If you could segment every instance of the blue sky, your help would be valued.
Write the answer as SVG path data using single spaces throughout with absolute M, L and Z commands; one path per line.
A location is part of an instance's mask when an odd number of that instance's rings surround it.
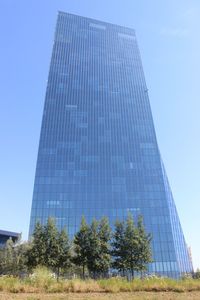
M 194 264 L 195 268 L 200 265 L 200 242 L 199 238 L 200 218 L 200 186 L 199 182 L 200 174 L 200 116 L 199 82 L 200 72 L 200 0 L 194 0 L 139 0 L 41 0 L 0 0 L 0 34 L 1 38 L 0 55 L 0 152 L 0 228 L 8 230 L 23 232 L 23 239 L 27 238 L 36 161 L 45 91 L 56 20 L 58 10 L 60 10 L 130 27 L 135 28 L 142 57 L 159 146 L 161 151 L 186 239 L 187 243 L 191 246 Z

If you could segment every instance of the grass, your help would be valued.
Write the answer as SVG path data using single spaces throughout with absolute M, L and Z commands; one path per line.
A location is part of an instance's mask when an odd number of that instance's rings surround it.
M 0 299 L 25 299 L 33 300 L 40 299 L 63 299 L 61 294 L 65 293 L 65 298 L 76 293 L 75 300 L 78 294 L 84 295 L 89 293 L 98 294 L 98 296 L 94 299 L 106 299 L 106 294 L 109 294 L 110 299 L 118 299 L 119 295 L 131 294 L 135 296 L 138 292 L 141 296 L 142 292 L 149 297 L 153 292 L 155 296 L 159 291 L 159 295 L 173 293 L 177 298 L 171 298 L 174 299 L 186 299 L 182 298 L 181 294 L 187 293 L 187 295 L 198 294 L 198 299 L 200 299 L 200 280 L 189 279 L 179 280 L 175 280 L 167 278 L 156 278 L 136 279 L 132 281 L 128 281 L 122 278 L 115 278 L 96 280 L 85 280 L 85 281 L 78 279 L 67 280 L 61 279 L 58 283 L 56 280 L 48 270 L 43 268 L 38 268 L 34 273 L 34 274 L 29 277 L 22 279 L 16 277 L 0 276 Z M 129 299 L 121 295 L 119 299 Z M 24 294 L 23 297 L 27 294 L 29 298 L 22 298 L 22 294 Z M 39 294 L 47 295 L 40 298 Z M 152 299 L 154 298 L 137 298 L 140 299 Z M 17 294 L 21 295 L 17 298 Z M 155 298 L 154 299 L 162 299 L 163 298 Z M 9 294 L 15 294 L 15 296 L 11 295 Z
M 151 292 L 177 292 L 182 293 L 180 292 L 200 291 L 200 280 L 186 279 L 188 280 L 180 280 L 178 281 L 167 278 L 153 278 L 141 280 L 142 279 L 136 279 L 132 281 L 127 281 L 124 279 L 110 278 L 112 279 L 102 280 L 98 281 L 98 283 L 102 289 L 106 292 L 116 293 L 121 292 L 136 292 L 140 291 Z
M 30 278 L 22 280 L 12 277 L 0 277 L 0 292 L 13 293 L 113 293 L 136 292 L 172 292 L 179 293 L 199 291 L 200 293 L 200 280 L 189 279 L 176 281 L 171 279 L 163 278 L 143 279 L 145 280 L 136 279 L 132 281 L 127 281 L 121 278 L 114 278 L 98 280 L 86 280 L 84 281 L 79 279 L 67 280 L 61 280 L 58 282 L 53 278 L 41 278 L 41 280 L 38 278 Z

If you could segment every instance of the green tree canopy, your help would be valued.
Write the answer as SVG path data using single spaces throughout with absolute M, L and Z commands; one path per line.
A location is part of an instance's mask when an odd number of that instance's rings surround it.
M 44 228 L 40 223 L 41 222 L 37 222 L 35 226 L 30 245 L 26 253 L 27 259 L 27 264 L 29 269 L 31 269 L 39 265 L 44 266 L 46 265 L 46 243 Z
M 96 278 L 100 269 L 100 254 L 101 248 L 99 236 L 98 231 L 98 221 L 94 219 L 91 224 L 89 228 L 89 234 L 88 241 L 89 241 L 88 245 L 89 245 L 88 249 L 87 266 L 90 273 L 92 277 Z
M 11 238 L 9 239 L 4 247 L 0 249 L 0 274 L 15 275 L 20 275 L 23 273 L 27 272 L 27 266 L 26 268 L 27 263 L 26 258 L 25 252 L 26 253 L 28 247 L 28 243 L 22 243 L 19 239 L 18 241 L 14 243 Z
M 44 239 L 45 253 L 45 257 L 44 261 L 46 266 L 51 268 L 54 269 L 57 267 L 58 261 L 59 248 L 58 239 L 59 233 L 54 220 L 53 218 L 49 218 L 46 225 L 45 225 L 43 230 L 44 234 Z
M 59 278 L 60 272 L 61 269 L 65 269 L 70 267 L 71 265 L 71 247 L 68 235 L 66 229 L 63 229 L 59 234 L 58 232 L 57 240 L 58 246 L 57 251 L 58 249 L 57 257 L 56 261 L 55 266 L 57 270 L 57 278 Z
M 111 265 L 111 247 L 110 243 L 111 235 L 111 229 L 108 220 L 108 218 L 104 217 L 100 220 L 98 228 L 98 234 L 100 242 L 100 248 L 99 252 L 100 254 L 99 261 L 98 272 L 105 276 L 108 272 Z
M 126 222 L 122 221 L 117 221 L 115 225 L 115 229 L 112 242 L 112 255 L 114 259 L 113 263 L 113 267 L 115 268 L 124 274 L 125 273 L 130 272 L 131 276 L 134 277 L 134 271 L 139 272 L 146 270 L 148 263 L 152 261 L 151 256 L 151 246 L 150 246 L 152 238 L 150 234 L 146 233 L 142 218 L 140 215 L 138 218 L 137 227 L 134 223 L 133 215 L 129 214 L 126 220 Z
M 139 238 L 138 236 L 138 232 L 136 228 L 134 222 L 133 217 L 130 213 L 127 218 L 125 226 L 124 239 L 124 251 L 125 265 L 126 269 L 130 271 L 132 276 L 134 276 L 134 270 L 138 269 L 137 268 L 137 262 L 138 242 Z
M 27 263 L 29 268 L 33 268 L 39 265 L 44 266 L 50 268 L 57 273 L 57 277 L 59 277 L 60 269 L 69 267 L 70 265 L 71 253 L 70 244 L 67 232 L 63 229 L 60 233 L 56 226 L 55 222 L 53 218 L 49 218 L 46 225 L 42 226 L 39 222 L 37 222 L 34 230 L 32 239 L 31 244 L 27 252 Z
M 88 226 L 84 217 L 83 215 L 81 222 L 81 225 L 79 231 L 75 234 L 74 241 L 74 253 L 73 262 L 78 266 L 82 266 L 82 275 L 84 279 L 85 277 L 85 269 L 88 263 L 88 259 L 89 243 L 89 226 Z
M 112 250 L 111 252 L 114 259 L 112 263 L 112 267 L 115 269 L 116 269 L 124 275 L 124 274 L 126 268 L 125 259 L 125 223 L 118 220 L 117 220 L 115 224 L 115 227 L 112 240 Z
M 151 243 L 152 239 L 152 235 L 146 232 L 143 222 L 143 217 L 139 215 L 137 225 L 137 229 L 138 235 L 137 233 L 138 240 L 138 244 L 136 256 L 136 262 L 137 260 L 136 266 L 136 270 L 139 271 L 145 271 L 147 268 L 147 264 L 151 262 L 152 262 Z

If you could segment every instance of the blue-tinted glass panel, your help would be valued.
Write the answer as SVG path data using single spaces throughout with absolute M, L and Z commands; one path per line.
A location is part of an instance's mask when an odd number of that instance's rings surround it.
M 124 219 L 130 211 L 136 219 L 139 214 L 144 215 L 144 220 L 147 230 L 153 234 L 152 248 L 154 261 L 149 266 L 149 272 L 178 277 L 183 273 L 191 271 L 192 267 L 188 252 L 170 189 L 159 152 L 142 65 L 134 30 L 127 28 L 103 22 L 60 12 L 58 16 L 45 100 L 34 188 L 30 227 L 30 235 L 37 220 L 45 224 L 49 216 L 55 217 L 58 228 L 67 227 L 69 233 L 72 238 L 79 227 L 82 214 L 90 222 L 94 217 L 100 219 L 103 215 L 108 216 L 111 224 L 115 222 L 116 218 Z

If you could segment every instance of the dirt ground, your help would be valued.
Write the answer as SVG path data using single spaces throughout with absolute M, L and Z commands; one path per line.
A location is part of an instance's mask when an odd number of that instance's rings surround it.
M 150 292 L 137 292 L 131 293 L 118 293 L 114 294 L 110 293 L 83 293 L 77 294 L 79 293 L 59 294 L 25 294 L 21 293 L 17 294 L 5 293 L 0 293 L 0 300 L 94 300 L 92 299 L 99 300 L 175 300 L 183 300 L 187 299 L 192 300 L 200 300 L 200 292 L 175 293 L 169 292 L 163 292 L 165 293 L 160 292 L 156 293 Z

